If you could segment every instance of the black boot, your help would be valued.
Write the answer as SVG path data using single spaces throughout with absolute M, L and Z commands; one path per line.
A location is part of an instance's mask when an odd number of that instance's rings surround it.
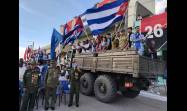
M 76 107 L 79 107 L 79 104 L 76 104 Z
M 68 104 L 68 107 L 71 107 L 72 105 L 73 104 Z
M 45 107 L 45 110 L 48 110 L 48 107 Z
M 52 110 L 55 110 L 55 107 L 51 107 Z

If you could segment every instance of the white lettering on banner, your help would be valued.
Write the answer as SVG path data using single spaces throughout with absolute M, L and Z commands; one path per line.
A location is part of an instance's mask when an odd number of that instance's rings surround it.
M 145 29 L 145 31 L 148 31 L 147 35 L 150 35 L 146 38 L 153 38 L 152 31 L 153 30 L 151 26 L 146 26 Z
M 161 27 L 163 26 L 160 24 L 156 24 L 154 27 L 154 35 L 157 37 L 162 37 L 163 35 L 163 31 Z M 158 34 L 158 32 L 159 32 L 159 33 Z
M 148 31 L 147 35 L 150 35 L 146 38 L 153 38 L 153 34 L 154 34 L 154 36 L 158 38 L 163 36 L 163 29 L 161 27 L 163 26 L 160 24 L 155 24 L 155 26 L 154 27 L 150 26 L 146 26 L 145 29 L 145 31 Z M 152 33 L 152 32 L 153 32 L 154 33 Z

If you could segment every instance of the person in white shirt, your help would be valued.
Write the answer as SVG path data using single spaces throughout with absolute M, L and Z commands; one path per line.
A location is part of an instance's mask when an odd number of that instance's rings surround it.
M 82 52 L 82 48 L 79 41 L 78 43 L 77 41 L 76 48 L 76 52 L 80 54 Z
M 43 65 L 40 63 L 39 62 L 37 68 L 38 66 L 40 70 L 40 74 L 39 74 L 40 76 L 42 71 Z
M 20 62 L 19 69 L 19 80 L 22 81 L 23 81 L 23 76 L 25 72 L 26 68 L 26 64 L 25 66 L 24 62 Z
M 87 53 L 86 52 L 88 53 L 92 51 L 91 42 L 92 41 L 87 40 L 85 42 L 84 40 L 82 46 L 83 52 Z
M 62 67 L 61 74 L 59 78 L 59 81 L 68 80 L 69 73 L 68 72 L 66 69 L 66 66 L 64 64 Z

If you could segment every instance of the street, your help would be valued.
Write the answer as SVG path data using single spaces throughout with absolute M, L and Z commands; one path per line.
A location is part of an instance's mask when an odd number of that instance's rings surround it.
M 165 101 L 160 100 L 152 99 L 147 96 L 145 96 L 141 94 L 136 98 L 132 99 L 121 96 L 123 95 L 118 95 L 115 100 L 111 103 L 106 104 L 99 101 L 93 96 L 85 96 L 81 94 L 80 95 L 80 99 L 79 108 L 77 108 L 74 104 L 73 106 L 69 108 L 66 103 L 66 107 L 64 104 L 64 98 L 59 108 L 58 103 L 58 101 L 56 105 L 56 110 L 54 111 L 167 111 L 167 102 Z M 38 110 L 35 109 L 34 111 L 44 111 L 43 107 L 40 102 Z M 52 110 L 47 110 L 50 111 Z

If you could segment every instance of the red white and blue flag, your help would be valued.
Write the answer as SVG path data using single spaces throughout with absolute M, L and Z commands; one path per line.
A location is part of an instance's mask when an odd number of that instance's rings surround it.
M 75 40 L 79 38 L 83 31 L 83 25 L 82 21 L 80 17 L 75 17 L 75 18 L 64 25 L 63 38 L 65 39 L 61 42 L 63 45 L 64 46 L 71 42 L 73 43 Z
M 27 48 L 26 49 L 24 55 L 24 60 L 27 61 L 31 58 L 32 53 L 32 49 L 29 47 Z
M 121 21 L 126 13 L 126 12 L 128 5 L 128 0 L 105 0 L 97 4 L 96 5 L 96 6 L 92 8 L 86 10 L 85 15 L 85 17 L 87 21 L 89 27 L 93 35 L 97 35 L 103 32 L 109 27 L 113 24 L 119 21 Z

